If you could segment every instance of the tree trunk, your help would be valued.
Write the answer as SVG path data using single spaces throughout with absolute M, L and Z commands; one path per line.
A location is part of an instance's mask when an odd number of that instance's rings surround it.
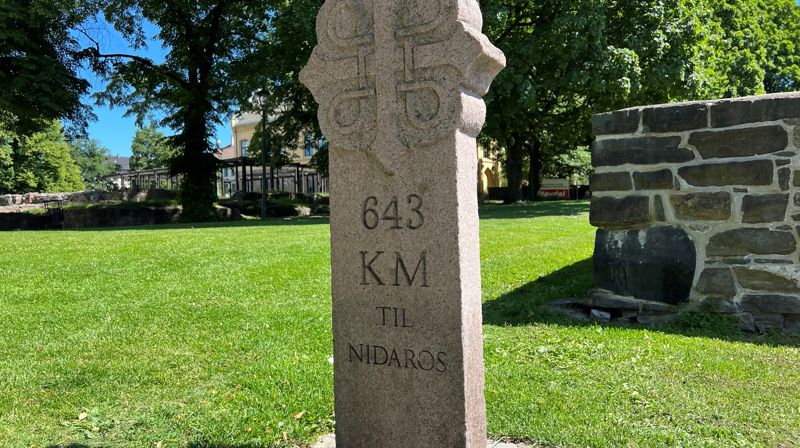
M 534 201 L 538 200 L 538 192 L 541 186 L 541 173 L 543 166 L 541 152 L 541 148 L 542 144 L 540 139 L 535 136 L 527 146 L 530 165 L 528 177 L 529 188 L 526 200 Z
M 510 143 L 507 148 L 506 159 L 506 172 L 508 183 L 504 202 L 507 204 L 519 203 L 522 199 L 523 163 L 524 154 L 522 144 L 523 140 L 518 134 L 512 136 L 509 140 Z
M 214 181 L 217 164 L 215 157 L 210 153 L 208 139 L 209 131 L 205 112 L 207 108 L 202 105 L 188 106 L 184 112 L 184 128 L 178 138 L 183 145 L 184 154 L 178 170 L 184 174 L 183 183 L 181 181 L 179 199 L 183 208 L 181 220 L 185 222 L 198 222 L 210 220 L 215 217 L 213 204 L 216 199 Z

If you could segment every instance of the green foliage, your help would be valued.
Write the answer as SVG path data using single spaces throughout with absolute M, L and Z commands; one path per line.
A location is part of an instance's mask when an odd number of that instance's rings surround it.
M 257 43 L 268 39 L 269 1 L 256 2 L 245 0 L 184 2 L 152 0 L 112 0 L 104 4 L 103 11 L 106 19 L 125 35 L 134 49 L 144 48 L 150 36 L 145 35 L 143 25 L 147 20 L 159 28 L 157 37 L 168 50 L 164 62 L 155 62 L 139 54 L 104 54 L 99 45 L 92 50 L 96 64 L 111 82 L 98 98 L 111 106 L 125 107 L 130 115 L 136 116 L 140 125 L 156 110 L 166 115 L 159 125 L 173 129 L 176 133 L 169 141 L 178 150 L 170 165 L 173 173 L 183 175 L 180 198 L 185 219 L 204 220 L 214 217 L 213 203 L 215 196 L 216 160 L 213 154 L 212 135 L 214 124 L 224 121 L 239 104 L 245 104 L 259 85 L 253 83 L 257 73 L 270 62 L 251 57 L 256 51 Z
M 88 15 L 91 2 L 75 2 L 67 0 L 3 0 L 0 4 L 0 94 L 0 125 L 15 134 L 26 135 L 45 129 L 51 120 L 60 119 L 69 120 L 79 132 L 92 116 L 88 108 L 81 104 L 80 98 L 88 93 L 89 83 L 78 74 L 84 54 L 70 30 Z
M 0 131 L 0 172 L 2 176 L 0 183 L 0 193 L 57 192 L 70 192 L 83 190 L 85 186 L 81 178 L 80 169 L 71 156 L 71 149 L 65 138 L 62 126 L 54 121 L 44 131 L 25 136 L 17 136 L 7 131 Z
M 102 146 L 97 140 L 89 139 L 79 139 L 71 143 L 71 154 L 76 163 L 79 167 L 82 179 L 87 188 L 91 190 L 108 190 L 113 188 L 113 184 L 107 177 L 117 172 L 118 166 L 111 158 L 108 149 Z
M 143 170 L 169 167 L 171 160 L 176 156 L 176 150 L 171 145 L 167 137 L 160 131 L 151 125 L 136 130 L 131 146 L 131 153 L 130 164 L 131 170 Z

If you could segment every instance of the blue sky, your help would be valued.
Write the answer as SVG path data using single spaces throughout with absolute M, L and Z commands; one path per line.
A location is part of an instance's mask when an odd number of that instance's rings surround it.
M 134 117 L 126 118 L 124 109 L 94 106 L 94 112 L 97 116 L 97 120 L 89 125 L 88 131 L 89 137 L 100 141 L 109 151 L 112 156 L 129 156 L 131 143 L 136 130 L 136 126 Z M 148 57 L 157 62 L 163 62 L 166 52 L 159 40 L 155 38 L 158 30 L 156 26 L 149 24 L 145 24 L 145 31 L 151 39 L 151 43 L 146 50 L 132 50 L 122 36 L 106 23 L 101 21 L 96 26 L 89 30 L 90 35 L 101 44 L 101 51 L 105 53 L 131 53 Z M 229 123 L 217 126 L 215 138 L 221 141 L 223 146 L 229 145 L 231 138 Z M 92 93 L 103 90 L 105 82 L 90 71 L 85 71 L 83 75 L 92 82 Z M 94 100 L 88 97 L 83 100 L 87 104 L 94 105 Z M 164 128 L 164 132 L 170 134 L 170 130 Z

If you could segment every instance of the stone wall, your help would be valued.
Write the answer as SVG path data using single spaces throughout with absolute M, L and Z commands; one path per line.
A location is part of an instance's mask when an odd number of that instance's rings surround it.
M 669 306 L 664 313 L 692 307 L 736 315 L 742 327 L 751 330 L 783 329 L 800 331 L 800 277 L 798 235 L 800 226 L 800 93 L 627 109 L 595 116 L 593 124 L 596 138 L 591 155 L 596 172 L 592 178 L 591 223 L 598 228 L 594 261 L 594 300 L 610 310 L 616 302 L 629 304 L 631 296 L 645 303 L 661 303 Z M 648 307 L 639 304 L 640 321 L 649 320 L 642 312 Z

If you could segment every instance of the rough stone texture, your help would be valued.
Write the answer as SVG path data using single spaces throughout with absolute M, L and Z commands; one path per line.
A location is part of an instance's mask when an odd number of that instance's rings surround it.
M 762 223 L 782 222 L 786 220 L 786 213 L 789 200 L 789 196 L 785 194 L 775 194 L 771 195 L 750 195 L 743 198 L 742 208 L 743 214 L 742 222 L 749 224 Z
M 721 163 L 682 167 L 678 170 L 679 176 L 691 185 L 700 187 L 727 186 L 737 185 L 742 186 L 763 186 L 772 185 L 774 178 L 774 166 L 772 162 L 767 160 L 756 160 L 756 161 Z
M 723 221 L 729 219 L 731 215 L 732 202 L 732 198 L 729 193 L 722 192 L 718 193 L 696 193 L 671 195 L 670 200 L 677 219 L 688 221 Z
M 646 108 L 642 111 L 643 121 L 643 125 L 645 132 L 653 132 L 657 133 L 670 132 L 677 132 L 702 128 L 707 127 L 708 123 L 708 105 L 703 103 L 693 103 L 673 106 L 663 106 Z
M 787 191 L 790 189 L 790 185 L 791 171 L 789 167 L 785 167 L 778 170 L 779 184 L 781 191 Z
M 752 290 L 772 291 L 786 293 L 800 293 L 800 287 L 795 280 L 773 273 L 767 271 L 750 269 L 737 267 L 735 271 L 737 279 L 742 287 Z
M 642 107 L 604 115 L 603 120 L 615 119 L 618 132 L 624 118 L 641 117 L 640 126 L 634 131 L 598 138 L 592 152 L 597 174 L 611 180 L 615 172 L 624 170 L 633 180 L 633 189 L 617 189 L 592 196 L 592 223 L 602 229 L 597 233 L 595 256 L 595 287 L 606 292 L 597 297 L 607 298 L 591 305 L 612 315 L 613 321 L 658 323 L 669 319 L 668 312 L 657 312 L 655 317 L 646 316 L 650 311 L 631 310 L 631 304 L 642 299 L 668 303 L 685 303 L 683 299 L 671 302 L 652 292 L 660 286 L 647 285 L 647 279 L 661 284 L 665 271 L 674 272 L 678 260 L 687 260 L 694 253 L 692 269 L 701 273 L 683 282 L 690 284 L 691 308 L 736 316 L 742 329 L 750 331 L 800 327 L 794 317 L 800 314 L 795 302 L 800 299 L 800 276 L 795 268 L 800 262 L 800 150 L 800 93 Z M 666 226 L 686 237 L 653 251 L 648 235 Z
M 592 200 L 590 211 L 590 220 L 592 225 L 603 228 L 628 227 L 649 223 L 651 221 L 650 206 L 650 199 L 645 196 L 629 196 L 621 199 L 617 199 L 609 197 L 596 198 Z
M 525 444 L 496 441 L 489 440 L 486 445 L 486 448 L 534 448 Z M 312 448 L 336 448 L 336 440 L 335 435 L 329 435 L 325 436 L 312 446 Z
M 784 320 L 785 330 L 790 333 L 800 333 L 800 314 L 790 314 L 788 315 L 784 315 Z
M 593 130 L 596 135 L 619 134 L 629 134 L 637 131 L 640 123 L 640 113 L 638 109 L 631 109 L 596 115 L 593 118 Z
M 743 157 L 774 153 L 784 150 L 788 143 L 788 135 L 784 127 L 777 126 L 770 126 L 729 130 L 724 131 L 696 132 L 690 136 L 689 144 L 695 146 L 703 159 L 735 157 Z
M 707 268 L 702 273 L 698 281 L 696 288 L 697 291 L 707 297 L 722 298 L 727 299 L 735 297 L 737 291 L 733 275 L 730 269 L 726 268 Z
M 485 119 L 483 96 L 506 60 L 481 32 L 481 14 L 476 0 L 440 0 L 432 8 L 430 2 L 326 0 L 317 19 L 318 43 L 300 77 L 319 103 L 319 125 L 330 143 L 332 270 L 335 404 L 337 445 L 348 448 L 460 447 L 483 448 L 486 444 L 477 199 L 475 193 L 476 139 Z
M 707 255 L 712 257 L 729 256 L 766 255 L 773 254 L 788 255 L 795 252 L 797 243 L 792 233 L 784 231 L 774 231 L 763 228 L 744 228 L 726 231 L 715 235 L 711 238 L 707 247 Z
M 626 231 L 598 231 L 596 240 L 594 266 L 594 285 L 622 296 L 630 296 L 645 300 L 676 304 L 683 303 L 689 299 L 695 273 L 696 259 L 696 250 L 693 242 L 685 231 L 677 227 L 669 226 L 654 226 L 640 232 L 636 230 Z
M 779 314 L 800 314 L 800 297 L 788 295 L 746 295 L 740 301 L 740 306 L 742 310 L 756 314 L 768 314 L 772 313 Z
M 675 163 L 691 161 L 695 158 L 694 153 L 685 148 L 679 148 L 681 137 L 643 137 L 637 138 L 598 140 L 593 144 L 592 161 L 594 166 L 616 166 L 627 164 L 647 165 L 661 163 Z
M 676 188 L 675 180 L 671 170 L 657 170 L 659 171 L 643 172 L 636 172 L 633 176 L 636 190 L 671 190 Z
M 611 191 L 629 191 L 633 189 L 633 185 L 630 173 L 626 172 L 615 172 L 611 173 L 596 173 L 591 175 L 590 180 L 590 184 L 592 192 Z
M 774 121 L 783 119 L 800 117 L 800 93 L 752 97 L 728 100 L 719 102 L 711 106 L 711 126 L 717 128 L 733 126 L 744 124 Z

